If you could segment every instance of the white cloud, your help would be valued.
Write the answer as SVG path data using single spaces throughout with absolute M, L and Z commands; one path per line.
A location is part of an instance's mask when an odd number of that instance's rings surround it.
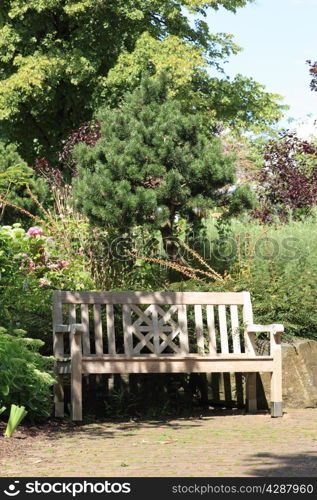
M 313 137 L 317 137 L 317 115 L 315 115 L 311 117 L 304 120 L 299 120 L 293 123 L 292 122 L 291 128 L 295 129 L 295 132 L 296 130 L 298 136 L 303 139 L 309 139 Z

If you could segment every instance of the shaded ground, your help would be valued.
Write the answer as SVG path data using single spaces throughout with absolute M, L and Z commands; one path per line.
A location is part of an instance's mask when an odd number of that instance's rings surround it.
M 36 476 L 40 477 L 53 476 L 124 476 L 205 476 L 209 477 L 234 476 L 282 476 L 286 477 L 317 476 L 317 409 L 306 410 L 291 410 L 281 419 L 271 419 L 267 414 L 245 415 L 240 411 L 230 411 L 212 412 L 201 418 L 138 422 L 96 423 L 77 426 L 67 423 L 62 424 L 55 422 L 41 428 L 25 428 L 11 440 L 0 438 L 0 476 Z

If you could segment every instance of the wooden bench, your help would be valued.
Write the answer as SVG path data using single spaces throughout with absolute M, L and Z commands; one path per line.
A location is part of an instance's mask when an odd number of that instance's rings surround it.
M 277 324 L 264 326 L 254 325 L 250 294 L 246 292 L 233 293 L 181 292 L 79 292 L 55 291 L 53 297 L 54 351 L 57 381 L 54 392 L 55 412 L 56 417 L 64 417 L 64 374 L 71 374 L 71 392 L 72 420 L 82 421 L 82 376 L 90 374 L 170 373 L 215 372 L 247 373 L 246 390 L 247 407 L 250 412 L 257 410 L 256 387 L 256 372 L 271 372 L 271 417 L 282 417 L 281 335 L 284 326 Z M 258 353 L 255 338 L 259 332 L 268 332 L 270 336 L 270 354 L 263 356 Z

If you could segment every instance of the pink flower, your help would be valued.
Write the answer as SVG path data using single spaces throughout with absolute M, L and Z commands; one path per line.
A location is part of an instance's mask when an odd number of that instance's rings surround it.
M 49 263 L 47 267 L 51 270 L 55 270 L 59 268 L 60 267 L 58 263 Z
M 39 287 L 43 287 L 51 285 L 50 284 L 49 280 L 48 280 L 45 278 L 40 278 L 39 281 Z
M 27 235 L 30 236 L 41 236 L 43 233 L 43 229 L 35 226 L 36 227 L 30 227 L 28 231 L 27 230 Z
M 33 261 L 29 261 L 28 264 L 29 269 L 32 270 L 34 267 L 35 269 L 35 263 Z
M 67 267 L 70 263 L 69 261 L 65 261 L 63 260 L 59 262 L 60 267 L 63 268 Z

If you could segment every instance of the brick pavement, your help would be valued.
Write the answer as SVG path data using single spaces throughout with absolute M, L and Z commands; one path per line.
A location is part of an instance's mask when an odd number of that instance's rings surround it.
M 248 476 L 259 477 L 280 476 L 284 477 L 317 476 L 317 409 L 289 410 L 282 419 L 272 419 L 266 414 L 246 415 L 241 412 L 225 411 L 199 418 L 170 420 L 166 422 L 157 421 L 114 423 L 97 423 L 75 427 L 73 431 L 53 434 L 43 438 L 36 439 L 33 446 L 27 449 L 24 456 L 16 456 L 3 460 L 0 464 L 0 476 L 7 476 L 86 476 L 121 476 L 125 477 L 140 476 L 180 476 L 197 477 Z

